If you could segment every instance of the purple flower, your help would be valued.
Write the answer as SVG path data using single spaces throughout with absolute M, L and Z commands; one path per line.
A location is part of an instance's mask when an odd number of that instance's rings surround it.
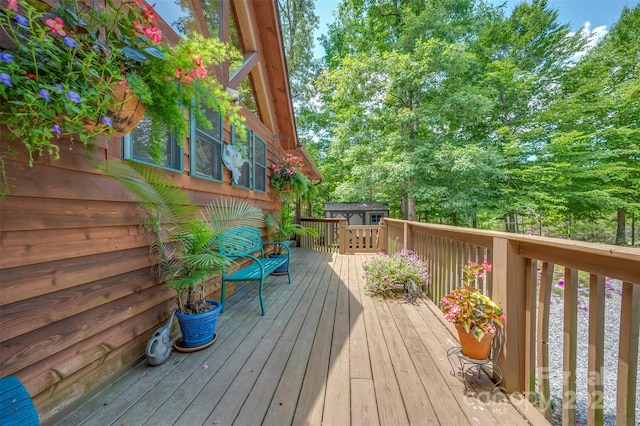
M 51 129 L 52 132 L 58 134 L 59 136 L 62 132 L 60 126 L 58 124 L 54 124 Z
M 564 288 L 565 284 L 564 280 L 560 279 L 562 280 L 558 280 L 557 284 L 559 288 Z
M 6 73 L 0 73 L 0 82 L 10 87 L 12 86 L 12 82 L 10 76 Z
M 78 47 L 78 45 L 76 41 L 71 37 L 68 36 L 63 38 L 63 40 L 66 45 L 73 48 Z
M 108 126 L 112 126 L 113 124 L 113 123 L 111 118 L 104 116 L 106 117 L 102 117 L 101 122 L 102 120 L 102 123 Z
M 45 89 L 41 89 L 39 92 L 39 96 L 47 101 L 50 101 L 50 97 L 49 92 Z
M 69 100 L 75 103 L 80 103 L 82 100 L 80 96 L 77 92 L 72 91 L 68 91 L 66 95 Z
M 7 63 L 11 63 L 14 58 L 13 55 L 6 53 L 0 53 L 0 61 Z
M 58 94 L 60 94 L 64 93 L 64 87 L 62 85 L 58 84 L 54 84 L 54 86 L 53 86 L 56 90 Z
M 16 15 L 15 19 L 18 23 L 19 24 L 25 27 L 29 27 L 29 23 L 27 19 L 24 17 L 20 15 Z

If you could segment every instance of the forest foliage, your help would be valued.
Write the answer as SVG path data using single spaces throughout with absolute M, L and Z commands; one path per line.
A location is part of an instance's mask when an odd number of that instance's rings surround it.
M 640 6 L 624 9 L 617 22 L 597 41 L 587 30 L 573 32 L 568 24 L 558 22 L 558 12 L 544 0 L 525 1 L 511 10 L 480 0 L 342 0 L 326 35 L 320 41 L 326 53 L 321 61 L 312 60 L 313 41 L 306 37 L 318 24 L 309 0 L 280 0 L 281 9 L 297 5 L 297 14 L 307 20 L 297 38 L 286 35 L 288 26 L 283 24 L 300 138 L 312 153 L 325 178 L 318 194 L 326 201 L 387 201 L 395 217 L 465 226 L 489 227 L 493 223 L 513 223 L 518 215 L 555 235 L 573 236 L 566 224 L 590 222 L 614 230 L 610 234 L 593 232 L 589 238 L 622 244 L 629 243 L 629 223 L 640 215 Z

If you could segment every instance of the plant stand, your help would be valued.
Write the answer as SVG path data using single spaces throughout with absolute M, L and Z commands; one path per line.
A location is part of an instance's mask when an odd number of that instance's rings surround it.
M 462 353 L 461 347 L 452 347 L 447 352 L 447 357 L 451 366 L 450 374 L 454 376 L 459 376 L 463 382 L 465 387 L 463 395 L 467 395 L 469 389 L 468 376 L 470 373 L 476 378 L 476 382 L 484 389 L 494 392 L 503 379 L 503 373 L 499 366 L 494 361 L 491 357 L 481 360 L 470 358 L 466 356 Z M 483 386 L 479 381 L 483 372 L 494 385 L 487 387 Z M 496 379 L 494 383 L 494 378 Z

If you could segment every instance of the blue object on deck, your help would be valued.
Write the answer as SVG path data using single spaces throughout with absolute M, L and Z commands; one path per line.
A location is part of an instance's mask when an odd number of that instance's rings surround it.
M 264 279 L 281 265 L 290 260 L 290 251 L 287 244 L 280 242 L 262 242 L 260 230 L 256 228 L 237 228 L 232 230 L 224 232 L 218 236 L 218 248 L 220 253 L 232 260 L 245 259 L 252 260 L 249 264 L 227 276 L 226 269 L 223 269 L 221 292 L 221 298 L 222 312 L 224 312 L 225 296 L 225 286 L 226 282 L 259 281 L 259 295 L 262 316 L 265 314 L 263 294 Z M 285 247 L 287 253 L 286 257 L 278 258 L 264 258 L 264 245 L 281 245 Z M 286 273 L 290 285 L 290 276 L 288 268 L 287 267 Z
M 0 380 L 0 426 L 25 426 L 40 425 L 38 414 L 29 394 L 18 378 L 14 376 L 8 376 Z

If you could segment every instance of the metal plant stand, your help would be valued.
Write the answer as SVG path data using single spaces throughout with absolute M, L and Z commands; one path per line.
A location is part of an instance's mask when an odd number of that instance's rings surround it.
M 447 355 L 451 368 L 450 375 L 460 377 L 465 386 L 464 393 L 466 396 L 470 388 L 468 380 L 469 374 L 476 378 L 477 384 L 484 389 L 494 392 L 502 381 L 504 377 L 503 373 L 497 362 L 503 343 L 503 330 L 499 328 L 494 338 L 489 356 L 483 360 L 479 360 L 467 357 L 462 352 L 461 347 L 452 347 L 447 351 Z M 481 374 L 485 374 L 492 383 L 492 386 L 486 387 L 480 383 Z

